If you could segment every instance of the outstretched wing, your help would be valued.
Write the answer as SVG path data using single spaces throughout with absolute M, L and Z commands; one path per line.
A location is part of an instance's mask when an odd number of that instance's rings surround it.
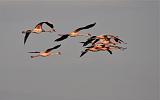
M 83 47 L 86 46 L 94 40 L 87 40 L 87 41 L 83 43 Z
M 118 38 L 113 39 L 117 42 L 126 44 L 128 43 L 126 43 L 122 40 Z
M 83 43 L 83 46 L 87 46 L 90 42 L 91 44 L 94 39 L 95 41 L 96 36 L 93 36 L 89 38 L 86 40 L 88 41 L 82 42 L 79 43 Z
M 107 51 L 111 54 L 112 54 L 112 51 L 108 49 Z
M 101 39 L 97 39 L 91 44 L 93 45 L 99 41 Z
M 118 38 L 118 36 L 109 35 L 107 36 L 113 37 L 116 42 L 127 44 L 127 43 L 122 40 Z
M 78 32 L 84 29 L 88 29 L 93 27 L 93 25 L 94 27 L 96 23 L 94 23 L 83 27 L 81 27 L 75 30 L 74 32 Z
M 25 34 L 24 40 L 24 44 L 25 44 L 27 39 L 29 36 L 31 32 L 31 30 L 27 30 Z
M 83 50 L 80 56 L 81 57 L 88 52 L 87 48 L 84 52 Z
M 52 48 L 47 49 L 45 52 L 46 53 L 47 53 L 53 50 L 54 49 L 56 49 L 60 47 L 61 45 L 62 44 L 58 45 Z
M 64 34 L 66 35 L 63 35 L 59 38 L 55 40 L 56 42 L 61 41 L 65 39 L 70 35 L 68 34 Z
M 33 52 L 27 52 L 30 53 L 41 53 L 36 51 L 35 51 Z
M 51 28 L 53 29 L 54 28 L 53 24 L 52 24 L 48 22 L 43 22 L 46 24 Z
M 35 27 L 37 29 L 43 29 L 42 26 L 44 23 L 49 26 L 49 27 L 53 29 L 54 32 L 55 30 L 53 24 L 48 22 L 42 22 L 38 23 Z
M 90 42 L 91 44 L 93 40 L 94 41 L 96 37 L 93 36 L 87 40 L 84 44 L 83 46 L 85 46 L 89 44 Z M 92 45 L 93 45 L 93 44 L 92 43 Z

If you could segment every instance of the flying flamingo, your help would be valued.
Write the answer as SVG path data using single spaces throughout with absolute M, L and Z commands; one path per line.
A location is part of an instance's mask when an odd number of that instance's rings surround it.
M 61 41 L 69 37 L 70 35 L 70 37 L 83 36 L 90 36 L 92 35 L 88 33 L 84 34 L 80 34 L 80 31 L 84 29 L 88 29 L 93 27 L 93 25 L 94 27 L 96 23 L 95 23 L 82 27 L 78 28 L 72 32 L 71 32 L 67 34 L 59 34 L 61 37 L 55 40 L 57 43 L 57 41 Z
M 126 43 L 120 39 L 119 40 L 118 36 L 108 35 L 100 35 L 98 36 L 93 36 L 87 39 L 87 41 L 83 42 L 79 42 L 84 44 L 83 45 L 83 46 L 87 46 L 88 44 L 92 43 L 92 45 L 93 45 L 98 42 L 101 43 L 106 44 L 104 45 L 111 44 L 115 45 L 118 44 L 122 44 L 120 43 L 128 44 Z
M 40 57 L 45 57 L 53 55 L 61 55 L 61 52 L 50 52 L 54 49 L 56 49 L 60 47 L 62 45 L 58 45 L 54 47 L 53 47 L 41 52 L 38 51 L 30 52 L 27 53 L 40 53 L 38 55 L 32 56 L 30 57 L 32 58 L 38 57 L 42 56 Z
M 83 50 L 80 56 L 81 57 L 89 51 L 95 52 L 100 51 L 107 51 L 111 54 L 113 54 L 112 51 L 116 49 L 122 50 L 125 51 L 123 50 L 128 49 L 126 48 L 113 45 L 108 45 L 100 44 L 96 44 L 88 47 L 84 47 L 88 49 L 84 49 L 86 50 L 84 52 Z
M 111 55 L 112 53 L 112 51 L 108 48 L 104 46 L 106 45 L 102 44 L 98 44 L 94 45 L 88 47 L 84 47 L 86 48 L 84 52 L 83 50 L 80 56 L 81 57 L 89 51 L 93 52 L 104 51 L 108 51 Z
M 29 29 L 21 32 L 24 34 L 25 34 L 24 40 L 24 44 L 25 44 L 27 39 L 31 33 L 35 33 L 38 34 L 44 32 L 54 32 L 52 31 L 56 32 L 55 31 L 53 24 L 52 24 L 48 22 L 41 22 L 37 24 L 34 29 Z M 44 23 L 50 27 L 52 29 L 50 30 L 44 30 L 42 26 Z

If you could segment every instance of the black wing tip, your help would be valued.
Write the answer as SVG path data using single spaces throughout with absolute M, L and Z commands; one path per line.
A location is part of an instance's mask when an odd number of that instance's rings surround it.
M 59 40 L 59 38 L 53 41 L 56 42 L 62 41 L 63 40 Z
M 58 45 L 54 46 L 58 48 L 62 45 L 61 44 Z
M 96 25 L 96 22 L 93 23 L 89 25 L 92 25 L 92 27 Z
M 96 22 L 93 23 L 87 26 L 89 26 L 89 28 L 90 28 L 95 26 L 96 24 Z
M 80 56 L 81 58 L 84 54 L 84 53 L 83 51 Z
M 85 54 L 87 53 L 86 49 L 85 51 L 81 51 L 81 53 L 80 57 L 81 57 Z
M 87 45 L 86 42 L 79 42 L 83 44 L 82 47 L 83 45 L 83 47 Z
M 113 54 L 111 50 L 108 50 L 108 52 L 112 55 Z
M 25 46 L 26 42 L 27 39 L 24 40 L 24 44 Z
M 53 41 L 56 42 L 63 41 L 59 39 L 62 37 L 58 38 L 55 40 Z
M 79 42 L 82 43 L 86 43 L 84 42 Z
M 25 31 L 20 32 L 23 34 L 24 34 L 27 32 Z
M 86 45 L 84 42 L 83 47 L 87 46 L 87 43 Z
M 35 52 L 37 51 L 33 52 L 26 52 L 29 53 L 41 53 L 39 52 Z
M 25 34 L 24 40 L 24 44 L 25 44 L 31 32 L 31 30 L 27 30 Z
M 89 38 L 94 39 L 97 37 L 94 35 Z
M 86 46 L 92 42 L 93 41 L 87 41 L 89 42 L 85 42 L 83 45 L 83 47 Z
M 92 24 L 95 25 L 97 23 L 95 22 Z
M 67 38 L 68 38 L 68 36 L 70 35 L 66 34 L 64 35 L 63 35 L 57 39 L 53 41 L 57 42 L 60 41 L 61 41 Z
M 54 42 L 59 42 L 56 40 L 58 39 L 54 40 Z
M 53 47 L 48 49 L 47 52 L 49 49 L 49 51 L 53 49 L 57 49 L 62 45 L 60 44 L 58 45 L 57 45 Z

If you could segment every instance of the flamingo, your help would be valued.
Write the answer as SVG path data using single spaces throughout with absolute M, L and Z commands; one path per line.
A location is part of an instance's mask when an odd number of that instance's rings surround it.
M 84 52 L 83 50 L 80 56 L 81 57 L 89 51 L 93 52 L 104 51 L 108 51 L 111 55 L 112 53 L 112 51 L 108 48 L 104 46 L 106 45 L 102 44 L 98 44 L 94 45 L 88 47 L 84 47 L 86 48 Z
M 60 47 L 62 45 L 59 45 L 55 46 L 44 51 L 40 52 L 39 51 L 29 52 L 27 53 L 40 53 L 38 55 L 32 56 L 30 57 L 32 58 L 39 57 L 42 56 L 40 57 L 45 57 L 53 55 L 61 55 L 61 52 L 54 52 L 56 53 L 50 52 L 54 49 L 56 49 Z
M 93 36 L 87 39 L 87 41 L 83 42 L 79 42 L 84 44 L 82 45 L 85 46 L 91 43 L 93 44 L 91 45 L 93 45 L 98 42 L 101 43 L 106 44 L 104 45 L 111 44 L 115 45 L 118 44 L 122 44 L 120 43 L 128 44 L 126 43 L 120 39 L 119 40 L 118 36 L 108 35 L 101 35 L 97 36 Z
M 24 34 L 25 34 L 24 40 L 24 44 L 25 44 L 28 37 L 29 37 L 30 33 L 34 33 L 38 34 L 44 32 L 50 32 L 54 31 L 55 33 L 55 30 L 53 24 L 52 24 L 48 22 L 41 22 L 37 24 L 34 29 L 29 29 L 21 32 Z M 52 30 L 44 30 L 42 26 L 44 23 L 49 26 Z
M 96 52 L 100 50 L 94 47 L 90 47 L 86 49 L 85 50 L 84 52 L 83 50 L 80 56 L 81 57 L 89 51 Z
M 67 34 L 59 34 L 61 37 L 55 40 L 57 43 L 57 41 L 61 41 L 69 37 L 70 35 L 70 37 L 83 36 L 90 36 L 92 35 L 88 33 L 84 34 L 80 34 L 79 32 L 84 29 L 88 29 L 93 27 L 93 25 L 94 27 L 96 23 L 92 23 L 94 24 L 90 24 L 86 26 L 78 28 L 72 32 L 71 32 Z
M 107 51 L 111 54 L 113 54 L 112 51 L 116 49 L 123 50 L 123 52 L 126 48 L 127 50 L 127 48 L 122 47 L 109 44 L 108 45 L 101 44 L 97 44 L 87 47 L 84 48 L 88 48 L 84 50 L 86 51 L 82 51 L 81 55 L 79 56 L 81 57 L 89 51 L 95 52 L 102 51 Z
M 91 44 L 94 44 L 99 41 L 100 41 L 100 43 L 106 44 L 110 44 L 108 43 L 115 45 L 125 43 L 123 44 L 128 44 L 126 43 L 120 39 L 119 38 L 118 36 L 108 35 L 104 35 L 102 36 L 97 36 L 97 39 Z
M 109 37 L 110 43 L 115 44 L 113 45 L 119 44 L 123 44 L 121 43 L 126 44 L 127 44 L 127 43 L 120 39 L 119 38 L 118 36 L 108 35 Z
M 108 41 L 109 40 L 107 35 L 101 35 L 97 36 L 91 36 L 91 37 L 86 40 L 88 41 L 82 42 L 79 43 L 83 43 L 83 46 L 87 46 L 88 44 L 92 43 L 92 45 L 93 45 L 97 42 L 101 40 L 105 41 L 103 40 Z

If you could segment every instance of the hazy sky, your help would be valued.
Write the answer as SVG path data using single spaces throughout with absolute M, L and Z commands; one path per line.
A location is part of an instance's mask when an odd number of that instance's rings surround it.
M 18 1 L 14 2 L 8 2 L 0 1 L 0 28 L 1 32 L 0 41 L 1 50 L 0 55 L 0 100 L 158 100 L 158 48 L 158 12 L 159 6 L 157 1 L 126 1 L 121 1 L 121 2 L 114 0 L 114 2 L 106 1 L 89 1 L 84 2 L 72 1 L 67 2 L 65 1 L 35 2 L 22 2 Z M 105 34 L 111 32 L 113 32 L 129 44 L 125 45 L 128 49 L 124 51 L 115 51 L 112 56 L 106 52 L 88 53 L 81 58 L 79 56 L 82 50 L 84 50 L 81 46 L 80 41 L 85 41 L 86 37 L 69 38 L 61 42 L 55 43 L 54 40 L 58 38 L 57 34 L 70 32 L 79 27 L 84 26 L 94 22 L 98 23 L 91 29 L 82 31 L 91 33 L 94 35 Z M 55 28 L 58 32 L 54 33 L 47 33 L 38 35 L 34 34 L 30 35 L 25 46 L 23 43 L 24 35 L 20 33 L 25 29 L 31 28 L 40 21 L 49 21 L 54 23 Z M 31 54 L 27 54 L 28 51 L 43 50 L 58 44 L 62 44 L 61 48 L 57 50 L 62 52 L 62 56 L 55 56 L 44 58 L 30 59 Z

